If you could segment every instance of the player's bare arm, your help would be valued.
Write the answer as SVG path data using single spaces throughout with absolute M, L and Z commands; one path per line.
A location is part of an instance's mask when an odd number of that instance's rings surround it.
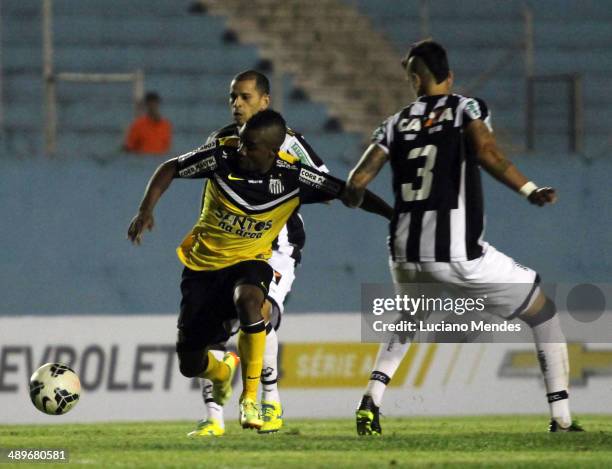
M 475 120 L 467 126 L 467 135 L 473 145 L 480 164 L 490 175 L 513 190 L 521 193 L 526 196 L 531 203 L 540 206 L 550 203 L 556 203 L 557 197 L 555 189 L 550 187 L 545 187 L 539 188 L 532 182 L 527 179 L 520 171 L 503 153 L 498 147 L 496 141 L 495 137 L 482 120 Z
M 135 245 L 140 245 L 145 228 L 151 231 L 154 225 L 153 210 L 159 200 L 171 183 L 176 174 L 177 168 L 177 160 L 174 158 L 165 162 L 158 167 L 149 181 L 146 188 L 144 196 L 137 213 L 132 220 L 129 226 L 127 236 Z
M 387 153 L 378 145 L 372 144 L 365 152 L 354 169 L 350 172 L 342 199 L 345 204 L 350 207 L 359 207 L 365 201 L 364 196 L 368 185 L 377 175 L 388 159 Z

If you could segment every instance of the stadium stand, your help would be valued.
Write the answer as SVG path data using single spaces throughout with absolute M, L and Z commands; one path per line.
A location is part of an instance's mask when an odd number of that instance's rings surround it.
M 0 272 L 0 291 L 4 303 L 0 314 L 39 313 L 165 313 L 177 310 L 180 266 L 172 250 L 194 221 L 201 186 L 185 182 L 175 184 L 159 206 L 156 229 L 137 250 L 125 240 L 125 231 L 143 191 L 146 180 L 160 160 L 138 161 L 116 153 L 125 126 L 132 116 L 131 91 L 127 85 L 59 84 L 59 148 L 57 159 L 43 158 L 40 2 L 7 0 L 1 3 L 6 139 L 1 160 L 0 215 L 5 222 L 0 237 L 4 249 Z M 596 157 L 588 164 L 564 151 L 545 152 L 519 160 L 520 167 L 536 181 L 560 187 L 561 204 L 540 213 L 486 177 L 487 208 L 496 211 L 489 221 L 487 238 L 513 256 L 539 270 L 544 278 L 559 281 L 606 281 L 612 276 L 612 264 L 597 249 L 611 243 L 610 204 L 608 176 L 612 168 L 610 159 L 596 159 L 609 145 L 610 100 L 606 78 L 612 65 L 604 50 L 611 43 L 610 13 L 595 2 L 579 2 L 559 20 L 550 13 L 536 12 L 537 72 L 579 72 L 584 75 L 585 123 L 589 153 Z M 236 25 L 229 0 L 223 16 L 187 13 L 187 3 L 158 0 L 54 1 L 54 29 L 58 71 L 110 71 L 144 69 L 147 88 L 156 89 L 165 97 L 164 110 L 175 126 L 175 153 L 197 146 L 208 132 L 228 121 L 226 95 L 229 78 L 238 71 L 252 67 L 270 52 L 260 37 L 267 35 L 265 28 L 252 29 L 249 43 L 226 43 L 223 39 L 228 26 Z M 303 209 L 309 239 L 288 309 L 295 311 L 339 311 L 359 309 L 360 282 L 388 282 L 385 241 L 386 227 L 373 216 L 349 211 L 336 204 Z M 286 55 L 287 73 L 283 77 L 283 111 L 289 123 L 304 134 L 335 174 L 344 177 L 361 152 L 363 135 L 321 131 L 329 116 L 339 117 L 351 90 L 340 100 L 331 99 L 340 92 L 326 85 L 354 76 L 371 75 L 370 82 L 379 82 L 363 48 L 358 48 L 362 61 L 338 60 L 349 68 L 331 78 L 317 75 L 301 65 L 302 56 Z M 496 59 L 507 44 L 517 40 L 521 31 L 518 2 L 495 2 L 496 8 L 470 0 L 456 7 L 457 2 L 431 2 L 431 29 L 443 41 L 451 38 L 449 49 L 460 87 L 473 67 Z M 401 105 L 406 88 L 397 63 L 407 44 L 419 38 L 415 15 L 397 13 L 391 0 L 334 2 L 325 0 L 325 4 L 351 16 L 355 6 L 370 18 L 355 16 L 342 32 L 353 30 L 384 50 L 386 74 L 395 75 L 401 90 L 385 95 L 385 107 L 347 106 L 345 111 L 372 114 L 344 127 L 369 132 L 372 124 Z M 478 93 L 492 105 L 496 128 L 518 146 L 523 145 L 523 83 L 518 56 Z M 389 199 L 389 173 L 381 174 L 372 189 Z M 295 84 L 306 90 L 316 102 L 289 99 Z M 550 133 L 555 149 L 566 148 L 565 138 L 554 125 Z M 339 52 L 324 40 L 324 46 L 311 51 L 322 54 Z M 515 233 L 520 223 L 527 228 L 529 243 Z M 375 29 L 387 34 L 395 48 L 383 44 Z M 383 96 L 381 91 L 367 91 L 352 100 L 372 94 L 372 102 Z M 321 27 L 327 27 L 339 18 L 331 16 Z M 551 99 L 551 114 L 561 113 Z M 307 22 L 313 18 L 303 13 L 298 21 Z M 588 17 L 593 30 L 580 23 Z M 256 5 L 270 5 L 270 0 L 259 0 Z M 299 1 L 282 3 L 297 8 Z M 356 28 L 371 23 L 375 28 Z M 406 1 L 407 9 L 417 1 Z
M 269 59 L 281 70 L 295 73 L 296 82 L 317 100 L 325 103 L 329 106 L 331 114 L 341 120 L 343 129 L 368 135 L 381 119 L 396 111 L 397 103 L 408 102 L 414 95 L 402 80 L 402 71 L 399 65 L 400 58 L 381 34 L 372 28 L 368 19 L 356 10 L 336 0 L 319 0 L 315 9 L 309 2 L 302 0 L 279 2 L 272 0 L 260 0 L 253 9 L 252 2 L 245 0 L 231 0 L 223 2 L 200 0 L 212 13 L 227 16 L 230 26 L 238 32 L 243 41 L 256 44 Z
M 258 59 L 257 52 L 253 47 L 223 46 L 222 37 L 225 28 L 222 22 L 212 18 L 189 15 L 184 5 L 161 1 L 131 1 L 128 6 L 119 1 L 100 2 L 85 1 L 81 2 L 54 2 L 54 35 L 55 53 L 54 62 L 56 71 L 94 72 L 128 72 L 140 67 L 144 70 L 147 87 L 159 90 L 166 98 L 164 109 L 176 126 L 174 150 L 193 148 L 227 114 L 226 99 L 227 78 L 238 70 L 252 67 Z M 7 131 L 17 141 L 27 140 L 22 134 L 40 134 L 42 129 L 41 115 L 42 92 L 41 69 L 41 15 L 39 2 L 8 1 L 2 6 L 7 28 L 4 33 L 6 82 L 6 94 L 11 111 L 7 116 Z M 58 84 L 58 108 L 60 135 L 60 155 L 75 150 L 107 153 L 113 151 L 119 144 L 123 130 L 132 117 L 131 87 L 124 85 Z
M 431 36 L 446 45 L 449 51 L 459 90 L 466 88 L 485 99 L 493 110 L 496 128 L 515 147 L 524 142 L 525 123 L 525 69 L 522 48 L 524 33 L 522 13 L 525 6 L 530 6 L 534 18 L 535 74 L 581 74 L 584 105 L 585 150 L 588 155 L 599 154 L 610 146 L 612 102 L 608 78 L 612 65 L 608 51 L 612 42 L 611 11 L 607 2 L 569 0 L 560 3 L 553 0 L 488 2 L 468 0 L 460 2 L 441 1 L 429 2 L 429 31 Z M 399 53 L 403 53 L 410 44 L 419 39 L 419 0 L 397 2 L 386 0 L 373 2 L 366 0 L 345 0 L 347 4 L 354 6 L 371 18 L 374 26 L 387 36 Z M 547 89 L 538 87 L 536 123 L 538 150 L 551 149 L 562 151 L 566 150 L 567 110 L 563 87 L 552 86 Z M 472 79 L 509 51 L 515 51 L 495 76 L 481 87 L 474 89 L 469 86 Z
M 3 57 L 5 78 L 7 153 L 36 158 L 3 160 L 8 183 L 3 187 L 10 195 L 1 206 L 3 215 L 23 212 L 22 226 L 44 226 L 46 243 L 36 244 L 31 231 L 22 232 L 19 226 L 2 234 L 13 248 L 3 259 L 3 283 L 7 291 L 5 312 L 174 312 L 178 300 L 176 284 L 180 269 L 172 249 L 194 221 L 200 184 L 175 185 L 169 195 L 170 204 L 161 207 L 156 232 L 141 252 L 134 250 L 123 240 L 125 229 L 147 180 L 158 161 L 133 161 L 117 154 L 124 127 L 132 116 L 131 89 L 127 85 L 58 84 L 59 148 L 55 160 L 43 160 L 41 13 L 40 2 L 3 1 Z M 223 42 L 226 25 L 222 18 L 187 13 L 187 6 L 161 1 L 146 0 L 131 2 L 54 2 L 55 67 L 59 71 L 116 72 L 143 67 L 147 87 L 158 89 L 164 96 L 164 111 L 175 125 L 175 152 L 186 151 L 201 143 L 208 132 L 228 122 L 227 93 L 229 79 L 237 72 L 254 66 L 260 59 L 255 47 Z M 293 84 L 289 76 L 283 76 L 283 110 L 291 125 L 306 135 L 336 173 L 345 174 L 349 163 L 362 151 L 360 137 L 345 133 L 326 134 L 321 130 L 327 118 L 326 106 L 306 100 L 290 100 Z M 27 295 L 27 286 L 18 283 L 26 268 L 14 243 L 16 239 L 27 240 L 32 255 L 54 267 L 54 276 L 44 269 L 31 274 L 41 289 L 39 294 Z M 328 207 L 315 209 L 325 225 L 332 226 L 336 217 Z M 36 181 L 36 196 L 20 183 L 25 177 Z M 355 266 L 329 266 L 326 271 L 355 271 Z M 377 226 L 376 238 L 384 245 L 384 227 Z M 81 227 L 86 225 L 97 241 L 84 237 Z M 76 198 L 85 188 L 92 190 Z M 75 284 L 74 275 L 82 279 Z

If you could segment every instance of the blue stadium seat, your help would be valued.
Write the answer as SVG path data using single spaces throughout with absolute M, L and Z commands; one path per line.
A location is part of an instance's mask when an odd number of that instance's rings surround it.
M 141 0 L 127 3 L 115 0 L 102 3 L 88 0 L 83 2 L 54 2 L 54 39 L 55 49 L 54 66 L 56 72 L 130 72 L 140 67 L 145 72 L 145 88 L 158 90 L 164 100 L 162 111 L 173 121 L 178 138 L 185 146 L 200 141 L 202 135 L 224 123 L 229 119 L 227 100 L 229 78 L 239 71 L 253 67 L 260 58 L 255 47 L 223 44 L 222 35 L 226 28 L 223 18 L 204 15 L 191 15 L 186 12 L 187 4 L 178 5 L 172 2 Z M 37 128 L 42 133 L 42 98 L 41 5 L 37 2 L 22 2 L 7 0 L 3 5 L 3 37 L 4 85 L 7 107 L 5 122 L 14 141 L 23 140 L 17 137 L 23 129 Z M 132 114 L 132 88 L 130 84 L 96 84 L 68 83 L 59 81 L 57 88 L 60 141 L 65 149 L 72 139 L 75 148 L 86 147 L 94 140 L 96 148 L 114 148 Z M 96 127 L 100 136 L 94 136 Z
M 444 0 L 428 3 L 430 35 L 448 47 L 451 66 L 455 72 L 457 90 L 460 92 L 473 84 L 473 80 L 491 66 L 510 48 L 516 52 L 490 81 L 470 92 L 486 100 L 493 111 L 494 123 L 506 137 L 521 143 L 524 139 L 525 77 L 524 54 L 520 47 L 524 34 L 523 14 L 524 2 L 517 0 L 498 2 L 484 2 L 477 0 L 454 1 Z M 608 83 L 612 66 L 609 51 L 612 40 L 612 10 L 607 2 L 569 0 L 562 2 L 562 7 L 557 0 L 539 0 L 528 4 L 533 11 L 535 42 L 535 73 L 542 75 L 578 73 L 582 74 L 586 140 L 605 141 L 612 130 L 607 123 L 607 109 L 612 106 Z M 419 15 L 421 2 L 414 0 L 399 2 L 384 0 L 373 2 L 366 0 L 345 0 L 371 18 L 374 25 L 389 38 L 401 55 L 414 40 L 420 39 Z M 537 105 L 539 114 L 545 115 L 544 125 L 557 129 L 557 139 L 565 146 L 567 125 L 552 122 L 553 117 L 566 115 L 565 91 L 552 86 L 547 88 L 538 87 Z
M 136 44 L 149 45 L 158 45 L 171 44 L 175 46 L 218 46 L 222 44 L 222 34 L 226 28 L 225 24 L 217 18 L 205 16 L 185 16 L 169 17 L 147 16 L 98 17 L 74 14 L 68 15 L 54 15 L 53 23 L 54 43 L 57 47 L 72 45 L 106 45 L 111 46 Z M 11 21 L 5 21 L 3 34 L 5 44 L 10 45 L 22 43 L 40 46 L 42 38 L 42 16 L 38 13 L 32 16 L 28 15 L 11 17 Z
M 565 21 L 537 20 L 535 31 L 535 41 L 538 48 L 568 48 L 567 54 L 572 56 L 572 50 L 578 49 L 577 53 L 580 54 L 579 50 L 581 45 L 586 49 L 591 45 L 597 44 L 598 47 L 609 46 L 612 42 L 612 28 L 610 28 L 610 20 L 598 17 L 589 18 L 589 22 L 568 17 Z
M 164 157 L 141 157 L 116 152 L 132 116 L 131 89 L 128 85 L 58 84 L 59 148 L 56 159 L 42 158 L 42 71 L 40 2 L 17 0 L 2 1 L 4 84 L 6 130 L 3 155 L 0 161 L 2 175 L 0 217 L 9 221 L 19 214 L 20 223 L 7 223 L 0 232 L 0 243 L 5 247 L 0 267 L 1 313 L 168 313 L 176 311 L 179 299 L 177 284 L 181 269 L 173 249 L 196 219 L 201 181 L 176 181 L 157 207 L 157 227 L 138 250 L 125 241 L 125 228 L 140 199 L 145 182 Z M 610 30 L 605 23 L 612 15 L 604 2 L 570 0 L 560 10 L 557 0 L 538 0 L 536 14 L 537 73 L 582 73 L 584 77 L 586 152 L 599 158 L 587 165 L 576 155 L 567 155 L 566 110 L 552 88 L 538 94 L 537 154 L 518 159 L 519 166 L 537 182 L 562 186 L 563 205 L 533 215 L 533 208 L 487 177 L 483 178 L 487 194 L 487 210 L 495 211 L 488 224 L 487 239 L 554 281 L 597 281 L 609 277 L 612 267 L 597 249 L 608 244 L 612 227 L 600 213 L 609 213 L 610 136 L 612 100 L 608 92 Z M 60 1 L 54 1 L 56 70 L 113 72 L 143 67 L 147 88 L 159 90 L 164 99 L 162 110 L 174 123 L 173 155 L 183 153 L 201 144 L 209 132 L 230 121 L 227 99 L 229 77 L 252 65 L 260 58 L 254 46 L 224 45 L 220 37 L 227 26 L 221 17 L 187 15 L 187 3 L 162 0 L 100 0 Z M 372 215 L 343 208 L 338 201 L 328 206 L 303 207 L 308 235 L 303 262 L 287 309 L 293 311 L 326 311 L 359 310 L 360 282 L 389 282 L 385 248 L 386 224 Z M 514 43 L 521 31 L 520 15 L 522 0 L 495 2 L 442 0 L 430 3 L 432 33 L 448 44 L 458 85 L 465 86 L 503 52 L 505 43 Z M 283 76 L 283 111 L 290 125 L 302 133 L 336 176 L 344 178 L 365 147 L 360 135 L 320 131 L 329 113 L 323 104 L 288 100 L 294 84 L 290 76 Z M 489 102 L 495 129 L 516 144 L 524 141 L 524 84 L 520 51 L 501 72 L 474 93 Z M 419 38 L 417 15 L 419 0 L 402 1 L 399 12 L 397 0 L 346 0 L 363 9 L 402 53 L 409 43 Z M 508 233 L 508 220 L 530 219 L 530 243 Z M 387 166 L 371 187 L 390 201 L 389 170 Z M 599 226 L 595 242 L 575 244 L 576 237 L 584 237 L 584 226 Z M 22 261 L 25 246 L 29 257 L 53 269 L 32 269 Z M 550 244 L 550 226 L 556 226 L 566 234 Z M 595 257 L 601 260 L 597 266 L 587 262 Z M 591 25 L 587 29 L 580 20 L 586 18 Z M 30 283 L 15 281 L 27 277 Z
M 80 0 L 76 2 L 56 1 L 53 2 L 53 8 L 54 14 L 59 16 L 64 15 L 92 16 L 103 17 L 131 17 L 135 18 L 150 17 L 165 17 L 169 18 L 179 16 L 188 17 L 187 10 L 188 3 L 180 2 L 170 2 L 166 0 L 158 0 L 134 1 L 126 2 L 122 0 L 105 0 L 101 2 L 97 0 Z M 38 6 L 38 2 L 21 2 L 14 0 L 9 0 L 8 12 L 13 13 L 33 11 L 31 4 Z
M 159 71 L 172 70 L 177 74 L 184 73 L 198 74 L 216 72 L 225 72 L 231 75 L 234 71 L 254 66 L 258 58 L 256 52 L 249 48 L 230 48 L 226 49 L 197 47 L 177 47 L 171 46 L 159 48 L 140 46 L 126 46 L 115 49 L 104 46 L 68 46 L 57 49 L 55 57 L 55 65 L 58 71 L 129 71 L 138 68 L 143 68 L 147 72 L 155 74 Z

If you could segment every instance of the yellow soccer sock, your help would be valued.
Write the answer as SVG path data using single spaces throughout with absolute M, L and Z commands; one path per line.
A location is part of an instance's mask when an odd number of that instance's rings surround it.
M 250 399 L 256 402 L 258 388 L 263 362 L 263 356 L 265 347 L 266 337 L 265 325 L 262 320 L 261 327 L 254 328 L 250 326 L 240 329 L 238 340 L 238 344 L 242 365 L 243 391 L 241 399 Z
M 199 376 L 199 377 L 208 379 L 215 382 L 219 382 L 227 380 L 229 378 L 230 370 L 229 366 L 224 363 L 216 358 L 209 350 L 207 353 L 208 359 L 208 363 L 207 367 Z

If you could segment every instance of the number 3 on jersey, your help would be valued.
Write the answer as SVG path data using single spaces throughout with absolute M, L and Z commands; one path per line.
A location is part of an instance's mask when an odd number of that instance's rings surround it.
M 408 154 L 407 159 L 425 158 L 425 165 L 417 169 L 416 176 L 412 182 L 402 184 L 402 198 L 404 202 L 418 201 L 427 199 L 430 195 L 433 176 L 432 170 L 435 164 L 437 152 L 437 147 L 434 145 L 427 145 L 427 146 L 412 149 Z M 414 189 L 415 184 L 416 185 L 420 177 L 420 189 Z

